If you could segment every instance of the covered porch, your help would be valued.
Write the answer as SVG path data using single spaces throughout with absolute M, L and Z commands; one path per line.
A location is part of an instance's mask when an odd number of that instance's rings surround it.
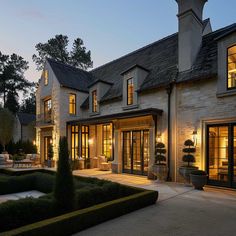
M 160 123 L 161 110 L 152 108 L 148 109 L 132 111 L 121 113 L 103 116 L 94 117 L 72 121 L 67 123 L 67 134 L 70 151 L 71 161 L 79 163 L 74 169 L 95 169 L 99 171 L 110 171 L 113 173 L 126 173 L 138 175 L 148 175 L 149 167 L 153 164 L 154 158 L 154 152 L 157 130 Z

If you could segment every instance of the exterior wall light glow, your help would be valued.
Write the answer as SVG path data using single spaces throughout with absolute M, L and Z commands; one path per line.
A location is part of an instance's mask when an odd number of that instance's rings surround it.
M 162 141 L 161 132 L 158 132 L 157 135 L 157 141 L 158 143 Z
M 197 132 L 195 129 L 192 134 L 192 139 L 194 143 L 194 146 L 197 146 Z

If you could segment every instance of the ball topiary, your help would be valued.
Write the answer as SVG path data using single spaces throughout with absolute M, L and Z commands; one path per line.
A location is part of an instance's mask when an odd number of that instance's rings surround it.
M 165 144 L 160 142 L 159 141 L 156 145 L 155 152 L 156 156 L 155 154 L 155 164 L 162 165 L 166 164 L 164 163 L 162 163 L 166 161 L 166 158 L 164 154 L 166 153 Z
M 183 148 L 183 152 L 187 154 L 183 155 L 183 159 L 182 157 L 183 162 L 187 162 L 188 164 L 188 168 L 190 165 L 190 163 L 194 163 L 195 162 L 195 158 L 193 154 L 194 153 L 196 152 L 196 147 L 195 149 L 194 144 L 192 140 L 189 139 L 184 142 L 184 146 L 185 146 L 187 147 Z

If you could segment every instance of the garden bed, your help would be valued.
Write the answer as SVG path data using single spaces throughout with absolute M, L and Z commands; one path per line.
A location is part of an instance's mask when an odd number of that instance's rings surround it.
M 74 176 L 74 180 L 76 191 L 76 205 L 73 212 L 61 212 L 55 206 L 52 194 L 55 176 L 52 172 L 48 173 L 44 173 L 37 171 L 30 174 L 24 174 L 21 176 L 6 176 L 0 177 L 0 194 L 7 194 L 15 192 L 34 190 L 40 191 L 47 194 L 37 199 L 29 198 L 22 199 L 15 201 L 10 201 L 0 204 L 0 232 L 12 230 L 1 235 L 51 235 L 54 233 L 57 235 L 69 235 L 91 226 L 127 213 L 134 210 L 147 206 L 156 202 L 158 196 L 158 192 L 144 190 L 94 178 Z M 19 228 L 12 231 L 15 228 Z

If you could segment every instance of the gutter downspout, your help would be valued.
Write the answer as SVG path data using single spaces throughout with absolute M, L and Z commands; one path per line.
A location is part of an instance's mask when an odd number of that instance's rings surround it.
M 171 83 L 166 87 L 166 91 L 168 95 L 168 116 L 167 118 L 168 122 L 167 126 L 168 124 L 168 135 L 167 133 L 168 142 L 167 159 L 167 164 L 168 168 L 167 175 L 167 181 L 171 181 L 170 170 L 170 154 L 171 140 L 170 136 L 171 138 L 171 130 L 170 126 L 171 121 L 170 117 L 171 119 L 171 113 L 170 115 L 171 109 L 171 95 L 173 87 L 173 82 L 169 82 Z

